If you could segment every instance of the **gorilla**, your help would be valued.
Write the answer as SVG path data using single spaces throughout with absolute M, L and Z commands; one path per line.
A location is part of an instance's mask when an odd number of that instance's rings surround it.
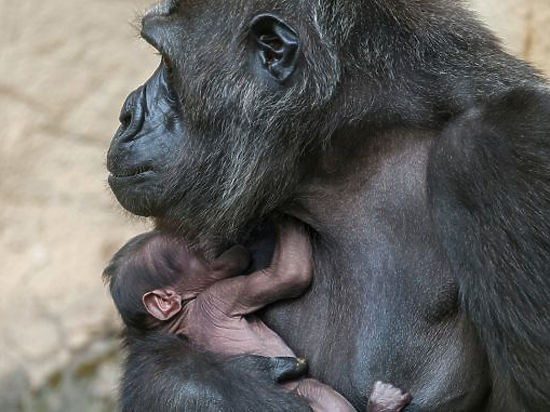
M 142 37 L 159 51 L 163 60 L 153 76 L 127 98 L 108 156 L 109 184 L 122 206 L 136 215 L 155 217 L 158 229 L 175 233 L 216 253 L 235 243 L 248 244 L 260 264 L 269 259 L 273 244 L 268 230 L 257 230 L 263 221 L 278 215 L 290 215 L 308 226 L 314 267 L 313 284 L 302 298 L 273 304 L 260 317 L 309 363 L 310 375 L 337 390 L 359 410 L 364 410 L 375 381 L 389 382 L 414 396 L 406 411 L 550 411 L 550 92 L 544 78 L 529 65 L 507 54 L 493 35 L 456 0 L 170 0 L 149 11 L 142 20 Z M 224 359 L 187 347 L 177 349 L 181 366 L 160 380 L 151 371 L 173 368 L 167 359 L 176 352 L 172 341 L 159 339 L 130 352 L 122 397 L 125 410 L 290 411 L 306 410 L 302 401 L 283 391 L 247 358 Z

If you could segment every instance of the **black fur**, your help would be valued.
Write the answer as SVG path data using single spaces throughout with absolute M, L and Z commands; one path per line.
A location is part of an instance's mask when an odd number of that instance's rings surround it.
M 545 90 L 516 89 L 486 101 L 469 111 L 449 125 L 433 149 L 429 169 L 430 196 L 435 218 L 458 280 L 465 309 L 476 326 L 489 356 L 496 402 L 498 410 L 515 410 L 544 411 L 550 406 L 550 240 L 550 94 Z
M 549 92 L 539 72 L 503 51 L 496 38 L 455 0 L 335 0 L 181 1 L 145 16 L 142 35 L 165 57 L 157 74 L 129 98 L 122 115 L 123 124 L 110 149 L 108 162 L 113 190 L 125 208 L 132 212 L 157 218 L 159 227 L 211 245 L 244 240 L 255 223 L 278 212 L 296 216 L 311 227 L 315 270 L 313 286 L 303 298 L 269 308 L 262 316 L 310 364 L 311 374 L 344 394 L 358 409 L 363 409 L 375 380 L 389 382 L 414 395 L 411 411 L 539 411 L 550 410 L 549 363 L 550 324 L 549 243 Z M 223 383 L 208 382 L 207 356 L 188 348 L 183 356 L 190 374 L 182 377 L 179 396 L 193 400 L 198 392 L 203 395 L 191 409 L 207 408 L 210 391 L 221 394 L 228 407 L 276 402 L 272 396 L 281 396 L 284 408 L 294 401 L 260 382 L 245 388 L 249 372 L 212 367 Z M 273 13 L 300 40 L 291 75 L 276 78 L 259 56 L 257 40 L 250 32 L 255 16 Z
M 295 396 L 274 385 L 275 380 L 271 369 L 275 366 L 266 358 L 253 358 L 247 357 L 222 360 L 213 355 L 196 351 L 185 341 L 173 335 L 161 333 L 152 333 L 144 337 L 131 337 L 127 346 L 128 351 L 121 388 L 120 407 L 122 412 L 139 412 L 152 411 L 173 412 L 196 411 L 221 412 L 249 412 L 310 411 L 309 407 Z

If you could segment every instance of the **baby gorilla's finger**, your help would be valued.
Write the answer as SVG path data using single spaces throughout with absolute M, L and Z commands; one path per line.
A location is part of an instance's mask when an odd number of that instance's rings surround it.
M 250 255 L 244 246 L 236 245 L 223 252 L 218 258 L 216 258 L 212 264 L 212 269 L 217 272 L 223 272 L 228 277 L 230 277 L 243 274 L 250 264 Z
M 299 381 L 286 384 L 287 388 L 294 390 L 297 394 L 305 399 L 314 412 L 357 412 L 356 410 L 344 397 L 329 386 L 322 383 L 314 379 L 304 379 Z
M 304 284 L 309 284 L 311 281 L 312 265 L 311 260 L 311 244 L 306 230 L 302 224 L 293 220 L 287 219 L 278 224 L 277 229 L 277 242 L 271 265 L 278 273 L 285 274 L 294 274 L 301 279 Z

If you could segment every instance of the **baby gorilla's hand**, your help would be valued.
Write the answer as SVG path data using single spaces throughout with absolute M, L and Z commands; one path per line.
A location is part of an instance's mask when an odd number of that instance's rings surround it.
M 185 269 L 185 289 L 183 294 L 185 299 L 195 296 L 215 283 L 228 278 L 243 274 L 250 263 L 250 256 L 246 249 L 242 246 L 236 245 L 223 252 L 222 254 L 213 260 L 208 262 L 200 251 L 196 250 L 185 250 L 184 258 L 182 265 Z
M 368 401 L 367 412 L 400 412 L 411 402 L 412 397 L 409 393 L 404 393 L 399 389 L 389 384 L 380 382 L 376 382 L 372 393 Z

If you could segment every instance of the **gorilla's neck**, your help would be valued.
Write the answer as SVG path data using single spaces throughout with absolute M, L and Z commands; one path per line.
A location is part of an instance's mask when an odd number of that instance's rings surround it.
M 349 238 L 350 233 L 368 237 L 369 223 L 374 219 L 391 219 L 398 204 L 402 208 L 420 207 L 426 204 L 426 195 L 425 172 L 429 149 L 437 131 L 415 131 L 397 130 L 380 134 L 372 134 L 367 130 L 356 132 L 341 138 L 320 161 L 318 167 L 311 171 L 305 181 L 299 188 L 293 202 L 283 211 L 305 222 L 321 236 L 328 239 Z

